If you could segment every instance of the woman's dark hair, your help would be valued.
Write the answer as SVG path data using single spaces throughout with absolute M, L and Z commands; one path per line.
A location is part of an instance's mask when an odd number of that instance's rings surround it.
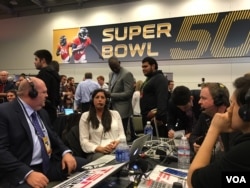
M 16 96 L 14 97 L 17 97 L 17 90 L 15 89 L 11 89 L 6 92 L 7 93 L 12 93 Z
M 184 86 L 177 86 L 173 91 L 172 95 L 171 96 L 173 103 L 178 106 L 179 105 L 185 105 L 190 101 L 191 93 L 190 89 L 188 87 Z
M 97 129 L 99 127 L 99 123 L 100 123 L 98 119 L 97 118 L 96 113 L 96 109 L 94 105 L 93 101 L 96 95 L 101 92 L 104 93 L 106 100 L 105 106 L 104 107 L 101 121 L 103 126 L 104 132 L 104 133 L 109 131 L 111 128 L 112 119 L 111 114 L 108 107 L 108 103 L 110 96 L 104 89 L 97 89 L 93 91 L 92 95 L 92 99 L 90 103 L 89 115 L 87 119 L 88 122 L 91 122 L 92 126 L 93 129 Z

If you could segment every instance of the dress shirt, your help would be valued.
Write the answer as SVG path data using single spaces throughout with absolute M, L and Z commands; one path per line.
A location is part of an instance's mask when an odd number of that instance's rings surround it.
M 77 87 L 76 90 L 75 96 L 75 100 L 78 105 L 81 103 L 85 103 L 90 102 L 91 98 L 92 92 L 97 89 L 100 88 L 100 85 L 96 82 L 91 79 L 87 79 L 85 80 L 80 82 Z
M 113 87 L 116 80 L 118 76 L 118 73 L 114 73 L 114 71 L 111 78 L 110 87 L 111 89 Z
M 106 91 L 109 91 L 109 86 L 105 83 L 101 86 L 99 87 L 103 89 Z

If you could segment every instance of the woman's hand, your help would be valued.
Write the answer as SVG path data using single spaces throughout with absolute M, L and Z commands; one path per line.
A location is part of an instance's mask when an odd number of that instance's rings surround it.
M 104 154 L 108 154 L 112 152 L 113 150 L 110 146 L 110 144 L 104 147 L 100 146 L 99 145 L 96 149 L 96 152 L 99 152 Z
M 110 148 L 115 149 L 119 143 L 119 141 L 112 141 L 109 145 Z

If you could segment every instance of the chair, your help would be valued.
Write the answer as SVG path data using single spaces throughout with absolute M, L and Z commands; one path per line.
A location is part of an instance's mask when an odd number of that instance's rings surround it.
M 79 123 L 81 115 L 82 114 L 78 114 L 74 113 L 76 114 L 70 114 L 68 117 L 67 121 L 67 125 L 63 131 L 62 134 L 62 139 L 65 145 L 69 147 L 73 152 L 73 155 L 76 156 L 86 158 L 86 154 L 81 148 L 79 136 Z
M 133 126 L 136 136 L 140 136 L 139 137 L 144 135 L 144 129 L 143 125 L 142 118 L 141 116 L 133 116 L 132 118 L 132 122 Z

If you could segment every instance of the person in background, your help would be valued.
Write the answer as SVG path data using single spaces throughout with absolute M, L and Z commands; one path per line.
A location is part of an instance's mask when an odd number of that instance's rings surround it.
M 198 104 L 200 97 L 200 90 L 190 90 L 188 87 L 184 86 L 177 86 L 173 91 L 172 95 L 170 101 L 169 99 L 168 113 L 167 117 L 168 117 L 167 123 L 168 135 L 169 138 L 173 138 L 176 136 L 175 133 L 177 131 L 184 131 L 184 135 L 188 138 L 189 138 L 193 128 L 197 121 L 201 112 L 199 102 Z
M 55 70 L 51 67 L 52 57 L 51 53 L 48 50 L 42 49 L 34 52 L 35 59 L 34 63 L 37 70 L 39 70 L 37 77 L 38 78 L 42 79 L 45 83 L 47 90 L 48 95 L 44 108 L 48 113 L 51 121 L 52 123 L 53 124 L 57 117 L 57 106 L 60 105 L 60 94 L 59 90 L 60 86 L 60 77 L 57 71 Z
M 109 66 L 112 72 L 109 73 L 109 90 L 111 97 L 111 101 L 110 108 L 119 112 L 120 116 L 121 116 L 124 129 L 126 135 L 128 136 L 127 131 L 129 126 L 130 130 L 131 140 L 135 139 L 134 134 L 135 136 L 133 127 L 130 122 L 130 118 L 133 113 L 132 104 L 132 98 L 134 90 L 134 79 L 133 74 L 120 65 L 121 64 L 117 57 L 113 56 L 108 59 Z
M 87 154 L 87 158 L 91 161 L 96 159 L 106 154 L 109 154 L 113 152 L 118 144 L 119 144 L 120 138 L 125 137 L 124 131 L 122 123 L 121 118 L 118 112 L 114 110 L 109 110 L 108 106 L 109 94 L 105 90 L 101 89 L 96 89 L 98 90 L 93 91 L 92 98 L 89 111 L 82 114 L 79 125 L 80 142 L 82 150 Z
M 15 89 L 15 85 L 13 81 L 9 81 L 8 79 L 9 73 L 6 71 L 1 71 L 0 74 L 0 102 L 7 102 L 6 93 L 8 90 Z
M 151 121 L 155 118 L 157 124 L 159 132 L 159 136 L 162 137 L 167 137 L 167 130 L 165 125 L 167 121 L 167 109 L 168 99 L 167 80 L 162 71 L 158 69 L 158 64 L 156 60 L 154 58 L 150 57 L 145 57 L 142 61 L 142 69 L 143 73 L 146 77 L 146 79 L 143 84 L 141 90 L 140 106 L 143 123 L 144 127 L 145 126 L 147 121 Z
M 141 116 L 140 107 L 140 99 L 141 95 L 140 93 L 141 87 L 143 83 L 143 81 L 142 80 L 138 80 L 137 82 L 136 80 L 135 86 L 135 90 L 132 97 L 132 101 L 133 113 L 134 116 Z
M 21 82 L 17 92 L 18 98 L 12 102 L 0 104 L 0 120 L 1 118 L 0 128 L 0 187 L 14 187 L 18 188 L 41 187 L 47 187 L 49 181 L 62 181 L 68 177 L 72 172 L 81 170 L 82 165 L 86 164 L 86 159 L 73 157 L 70 149 L 64 145 L 57 135 L 49 128 L 51 123 L 47 112 L 42 108 L 44 107 L 47 95 L 47 89 L 45 84 L 40 78 L 31 77 Z
M 221 83 L 206 82 L 201 85 L 201 90 L 199 103 L 201 106 L 202 112 L 199 118 L 197 123 L 194 127 L 190 136 L 190 140 L 189 140 L 191 148 L 194 152 L 195 154 L 198 151 L 206 135 L 211 123 L 213 116 L 217 113 L 225 113 L 227 109 L 230 104 L 229 99 L 229 92 L 226 86 Z M 224 133 L 222 134 L 221 134 L 214 148 L 214 150 L 212 156 L 212 160 L 213 160 L 221 156 L 221 152 L 226 151 L 230 148 L 232 138 L 234 137 L 234 134 L 230 134 Z
M 21 73 L 18 78 L 18 79 L 15 84 L 16 89 L 18 89 L 19 86 L 22 80 L 23 81 L 25 79 L 26 75 L 27 74 Z
M 66 96 L 64 99 L 64 103 L 66 108 L 73 108 L 74 101 L 74 97 L 76 89 L 75 87 L 74 78 L 72 77 L 68 77 L 67 82 L 65 86 L 65 90 L 64 93 L 65 91 L 67 95 Z
M 60 103 L 60 107 L 63 107 L 61 106 L 65 107 L 64 100 L 64 99 L 67 94 L 65 91 L 66 84 L 67 80 L 67 76 L 65 75 L 60 75 L 60 84 L 59 91 L 61 99 Z
M 50 64 L 50 67 L 54 70 L 59 74 L 60 69 L 60 65 L 59 65 L 58 61 L 52 60 Z
M 172 91 L 173 93 L 174 85 L 174 81 L 172 80 L 168 80 L 168 96 L 169 100 L 171 97 Z
M 16 90 L 14 89 L 7 91 L 6 96 L 8 102 L 10 102 L 14 100 L 17 96 Z
M 233 84 L 235 89 L 230 99 L 230 106 L 228 107 L 226 112 L 218 113 L 214 114 L 213 118 L 206 134 L 205 138 L 188 170 L 188 176 L 187 180 L 189 188 L 196 187 L 231 187 L 245 185 L 248 187 L 249 183 L 246 175 L 250 170 L 250 152 L 248 152 L 248 148 L 250 148 L 250 81 L 250 74 L 245 74 L 245 75 L 236 79 Z M 211 159 L 214 148 L 214 146 L 222 133 L 231 133 L 237 131 L 242 132 L 234 139 L 233 146 L 219 159 L 210 164 Z M 244 181 L 240 184 L 235 184 L 234 181 L 230 183 L 225 178 L 235 177 L 235 175 L 239 178 L 245 177 L 246 183 Z M 206 100 L 204 99 L 201 92 L 201 100 Z
M 97 77 L 97 81 L 100 86 L 100 88 L 101 88 L 107 91 L 109 90 L 108 86 L 105 82 L 105 80 L 103 76 L 101 75 Z
M 75 104 L 76 104 L 75 108 L 77 109 L 81 108 L 81 112 L 83 113 L 84 112 L 89 111 L 91 96 L 94 90 L 95 90 L 101 87 L 99 85 L 97 82 L 92 80 L 92 73 L 88 72 L 86 73 L 85 74 L 85 79 L 79 83 L 76 89 L 75 96 Z

